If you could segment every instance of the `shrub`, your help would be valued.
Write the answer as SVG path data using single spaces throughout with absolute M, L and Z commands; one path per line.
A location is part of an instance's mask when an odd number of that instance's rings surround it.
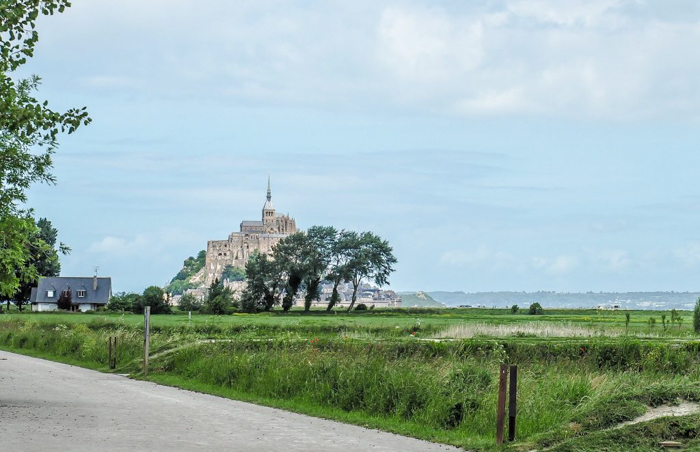
M 133 311 L 135 304 L 139 297 L 139 295 L 135 293 L 119 292 L 111 296 L 108 303 L 106 309 L 110 311 Z
M 368 309 L 367 305 L 363 303 L 360 303 L 353 309 L 357 311 L 358 310 L 363 311 Z
M 202 307 L 202 302 L 196 297 L 189 293 L 182 296 L 178 305 L 178 309 L 185 312 L 190 311 L 199 311 Z
M 518 305 L 515 305 L 515 304 L 511 307 L 511 311 L 513 314 L 517 314 L 519 310 L 519 309 Z
M 72 293 L 70 290 L 62 291 L 57 301 L 57 307 L 62 310 L 70 310 L 72 305 Z
M 531 315 L 539 315 L 543 314 L 543 309 L 541 305 L 537 302 L 531 304 L 529 308 L 528 314 Z
M 700 333 L 700 296 L 697 301 L 694 309 L 693 320 L 693 328 L 695 333 Z
M 160 287 L 154 286 L 150 286 L 145 289 L 142 296 L 138 298 L 134 304 L 134 311 L 138 313 L 143 313 L 145 306 L 151 306 L 151 314 L 169 313 L 171 312 L 171 308 L 164 298 L 164 291 Z

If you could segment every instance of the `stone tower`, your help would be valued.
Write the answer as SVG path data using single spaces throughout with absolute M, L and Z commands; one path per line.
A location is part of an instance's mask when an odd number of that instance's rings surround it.
M 276 219 L 275 210 L 271 200 L 271 193 L 270 176 L 268 175 L 267 197 L 262 212 L 262 216 L 263 226 L 266 233 L 274 233 L 278 232 L 275 227 Z

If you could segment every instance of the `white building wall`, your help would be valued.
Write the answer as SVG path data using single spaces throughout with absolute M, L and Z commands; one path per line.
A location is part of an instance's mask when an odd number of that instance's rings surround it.
M 81 312 L 85 312 L 89 310 L 95 310 L 95 306 L 94 304 L 90 304 L 82 303 L 78 305 L 78 307 Z
M 32 311 L 36 312 L 40 312 L 53 311 L 57 310 L 57 304 L 55 303 L 38 303 L 32 305 Z

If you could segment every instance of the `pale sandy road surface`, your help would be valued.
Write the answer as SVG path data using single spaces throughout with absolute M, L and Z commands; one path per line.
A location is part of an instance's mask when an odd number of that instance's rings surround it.
M 97 372 L 77 367 L 0 351 L 0 451 L 185 451 L 196 450 L 219 451 L 399 451 L 452 452 L 460 449 L 279 410 L 130 379 L 121 376 Z

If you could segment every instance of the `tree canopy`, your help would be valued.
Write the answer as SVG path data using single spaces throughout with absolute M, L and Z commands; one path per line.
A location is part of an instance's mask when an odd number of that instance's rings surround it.
M 343 282 L 353 283 L 353 294 L 350 309 L 354 306 L 360 284 L 366 280 L 381 286 L 386 284 L 396 262 L 391 246 L 387 242 L 371 232 L 358 233 L 351 231 L 339 231 L 332 227 L 313 226 L 306 232 L 298 232 L 283 239 L 274 247 L 270 256 L 263 254 L 253 255 L 246 266 L 247 287 L 243 294 L 242 302 L 244 310 L 251 311 L 270 310 L 273 306 L 281 304 L 284 310 L 290 309 L 301 287 L 305 290 L 305 310 L 308 311 L 313 301 L 319 298 L 319 286 L 325 279 L 333 284 L 333 291 L 328 309 L 332 309 L 339 298 L 337 287 Z
M 39 15 L 51 15 L 70 6 L 70 2 L 65 0 L 5 0 L 0 2 L 0 238 L 0 296 L 12 296 L 22 282 L 34 280 L 39 273 L 31 261 L 32 255 L 30 247 L 33 235 L 37 233 L 32 210 L 25 207 L 27 201 L 26 190 L 34 183 L 56 183 L 52 172 L 52 156 L 58 146 L 59 133 L 72 133 L 82 125 L 86 125 L 91 121 L 85 107 L 71 109 L 65 112 L 58 112 L 51 109 L 47 101 L 38 100 L 33 96 L 40 84 L 40 78 L 35 75 L 24 78 L 16 78 L 16 71 L 32 57 L 39 37 L 36 27 L 36 21 Z

